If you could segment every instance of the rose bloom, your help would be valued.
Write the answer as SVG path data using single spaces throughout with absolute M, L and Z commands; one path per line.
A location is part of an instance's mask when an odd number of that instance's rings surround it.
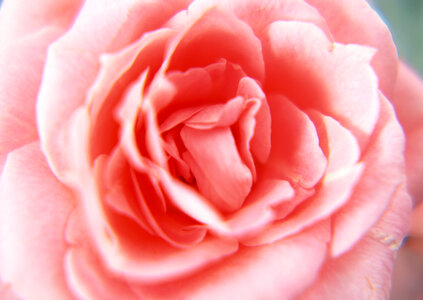
M 395 112 L 418 114 L 416 100 L 408 95 L 421 85 L 409 85 L 411 73 L 399 61 L 389 30 L 364 0 L 171 0 L 68 0 L 5 0 L 0 15 L 0 257 L 1 299 L 388 299 L 394 257 L 408 228 L 411 200 L 407 188 L 404 146 L 416 155 L 407 156 L 407 171 L 416 183 L 419 174 L 418 138 L 409 138 L 419 122 L 406 119 L 407 145 Z

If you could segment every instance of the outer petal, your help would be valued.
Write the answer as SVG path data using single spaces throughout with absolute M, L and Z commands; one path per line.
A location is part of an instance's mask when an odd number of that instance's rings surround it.
M 356 166 L 328 175 L 322 180 L 322 184 L 320 188 L 313 197 L 309 199 L 285 218 L 275 222 L 264 229 L 262 233 L 244 243 L 248 245 L 257 245 L 271 243 L 299 232 L 310 226 L 314 226 L 314 224 L 328 217 L 348 200 L 361 174 L 363 165 L 356 165 Z
M 336 259 L 331 259 L 326 263 L 321 272 L 319 278 L 307 292 L 299 299 L 303 300 L 318 299 L 343 299 L 347 300 L 362 299 L 388 299 L 390 290 L 392 268 L 396 250 L 398 250 L 401 241 L 407 230 L 407 220 L 411 210 L 411 202 L 403 184 L 397 191 L 388 209 L 379 222 L 372 229 L 351 251 Z
M 423 83 L 421 79 L 406 66 L 404 64 L 400 64 L 397 81 L 392 102 L 395 108 L 397 115 L 406 135 L 406 165 L 408 181 L 408 187 L 413 197 L 415 205 L 423 201 L 423 187 L 421 183 L 423 175 Z
M 84 0 L 47 0 L 37 1 L 36 6 L 31 0 L 9 0 L 4 2 L 1 8 L 2 12 L 1 11 L 2 16 L 0 22 L 0 40 L 2 45 L 7 42 L 23 37 L 36 32 L 46 27 L 56 26 L 64 29 L 70 25 Z
M 370 46 L 379 49 L 372 61 L 372 65 L 377 73 L 379 80 L 379 87 L 384 94 L 389 98 L 392 96 L 393 86 L 396 76 L 398 60 L 395 46 L 390 33 L 387 27 L 376 13 L 365 0 L 305 0 L 310 4 L 317 8 L 326 20 L 331 32 L 334 36 L 336 42 L 348 44 L 358 44 Z
M 267 69 L 265 89 L 267 93 L 272 92 L 281 93 L 302 109 L 313 108 L 334 118 L 355 135 L 361 147 L 366 145 L 377 121 L 379 109 L 377 78 L 370 65 L 370 61 L 375 53 L 374 49 L 355 45 L 346 45 L 332 43 L 317 26 L 305 22 L 289 21 L 277 21 L 268 26 L 267 33 L 267 38 L 263 43 L 263 50 Z
M 20 300 L 13 291 L 9 285 L 5 284 L 0 280 L 0 299 L 5 300 Z
M 404 162 L 403 153 L 404 137 L 401 128 L 396 119 L 391 104 L 385 99 L 381 97 L 381 115 L 373 136 L 367 150 L 363 155 L 362 160 L 365 164 L 365 168 L 361 179 L 354 191 L 349 202 L 334 216 L 333 220 L 334 230 L 331 250 L 333 255 L 337 256 L 345 252 L 359 240 L 377 221 L 383 214 L 391 200 L 397 187 L 401 184 L 404 179 Z
M 185 5 L 184 1 L 174 1 L 171 6 L 167 1 L 133 1 L 127 0 L 118 2 L 109 0 L 87 0 L 73 27 L 49 48 L 47 60 L 44 71 L 43 83 L 41 87 L 37 104 L 37 114 L 41 144 L 51 166 L 56 175 L 62 176 L 64 172 L 69 166 L 69 162 L 63 159 L 63 153 L 67 153 L 68 144 L 64 143 L 61 134 L 63 128 L 70 125 L 66 122 L 77 107 L 84 104 L 88 90 L 95 80 L 100 67 L 99 58 L 101 54 L 121 49 L 138 38 L 145 32 L 156 28 L 164 23 L 168 18 Z
M 269 245 L 258 247 L 243 247 L 236 254 L 221 261 L 215 265 L 187 278 L 180 278 L 177 282 L 148 286 L 140 286 L 136 289 L 142 299 L 244 299 L 248 300 L 263 299 L 293 299 L 316 279 L 316 275 L 326 255 L 326 244 L 329 238 L 330 225 L 326 222 L 316 225 L 313 229 L 293 237 Z
M 135 300 L 139 299 L 131 290 L 128 283 L 109 273 L 103 269 L 98 259 L 93 252 L 86 249 L 77 248 L 73 248 L 66 254 L 66 269 L 69 280 L 69 285 L 77 296 L 81 299 L 93 299 L 112 300 L 116 299 Z
M 47 46 L 61 33 L 57 28 L 48 28 L 44 30 L 27 37 L 5 45 L 0 48 L 0 158 L 0 171 L 6 154 L 12 150 L 37 139 L 36 125 L 35 120 L 35 104 L 41 78 Z
M 4 281 L 11 284 L 12 288 L 17 294 L 25 299 L 72 299 L 66 286 L 63 270 L 63 264 L 66 247 L 64 239 L 64 227 L 73 205 L 73 197 L 69 190 L 63 187 L 51 173 L 40 151 L 39 143 L 32 143 L 16 150 L 9 154 L 0 182 L 0 274 Z
M 242 0 L 234 0 L 230 1 L 222 0 L 197 0 L 191 5 L 197 9 L 214 5 L 216 5 L 229 10 L 239 18 L 247 23 L 260 38 L 263 30 L 272 22 L 280 20 L 293 20 L 313 23 L 326 30 L 327 26 L 323 18 L 315 8 L 308 4 L 303 0 L 286 0 L 282 1 L 264 0 L 250 0 L 246 1 Z

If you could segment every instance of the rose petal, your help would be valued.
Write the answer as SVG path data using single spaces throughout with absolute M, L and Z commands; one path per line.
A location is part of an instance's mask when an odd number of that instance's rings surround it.
M 313 121 L 319 134 L 320 143 L 323 151 L 327 152 L 328 164 L 326 172 L 329 173 L 340 171 L 344 168 L 349 168 L 356 164 L 360 158 L 361 153 L 360 148 L 354 135 L 335 120 L 329 116 L 325 116 L 312 110 L 309 115 Z
M 379 81 L 379 87 L 386 97 L 391 98 L 397 71 L 398 59 L 395 45 L 393 41 L 389 30 L 375 11 L 369 5 L 367 1 L 363 0 L 356 0 L 352 1 L 344 0 L 305 0 L 318 9 L 327 22 L 331 32 L 337 42 L 348 44 L 357 44 L 370 46 L 376 48 L 377 52 L 371 63 L 377 74 Z
M 199 225 L 191 222 L 185 222 L 175 214 L 169 211 L 164 211 L 159 208 L 157 210 L 157 203 L 160 203 L 159 197 L 149 181 L 148 174 L 143 174 L 144 176 L 138 176 L 131 170 L 131 177 L 137 198 L 140 211 L 156 234 L 175 247 L 188 248 L 198 244 L 203 240 L 206 233 L 206 229 Z
M 80 195 L 87 224 L 87 228 L 103 262 L 114 272 L 124 276 L 129 276 L 144 281 L 157 281 L 164 280 L 190 272 L 232 253 L 237 250 L 237 242 L 233 240 L 212 238 L 188 249 L 179 249 L 171 246 L 160 238 L 149 234 L 131 220 L 108 209 L 102 200 L 104 196 L 98 183 L 103 175 L 98 167 L 95 173 L 90 167 L 90 162 L 85 158 L 88 141 L 86 136 L 76 135 L 76 133 L 86 133 L 89 122 L 88 112 L 80 108 L 72 119 L 73 129 L 71 136 L 74 148 L 72 152 L 76 154 L 74 165 L 76 173 L 69 177 L 68 181 Z M 155 173 L 160 179 L 166 193 L 169 193 L 171 198 L 175 198 L 181 201 L 186 201 L 205 224 L 212 224 L 216 228 L 225 231 L 218 216 L 204 209 L 204 202 L 197 204 L 191 191 L 182 188 L 181 183 L 174 182 L 164 169 L 147 169 Z M 146 167 L 142 164 L 141 169 Z
M 326 244 L 330 237 L 330 228 L 329 223 L 323 223 L 297 236 L 268 245 L 259 247 L 244 247 L 239 249 L 237 253 L 206 269 L 186 278 L 181 278 L 175 282 L 149 286 L 143 285 L 136 287 L 140 297 L 144 299 L 167 299 L 171 298 L 184 299 L 293 299 L 313 282 L 317 277 L 320 266 L 324 260 L 326 253 Z
M 228 10 L 249 25 L 259 37 L 261 37 L 262 31 L 271 23 L 278 20 L 292 20 L 308 22 L 315 24 L 327 31 L 328 35 L 330 35 L 325 21 L 316 9 L 302 0 L 286 0 L 282 1 L 262 0 L 248 0 L 250 1 L 238 0 L 229 1 L 221 0 L 196 0 L 189 8 L 193 10 L 202 10 L 213 5 L 217 5 L 221 8 Z
M 319 145 L 319 142 L 315 127 L 307 115 L 285 98 L 279 95 L 272 95 L 268 100 L 272 117 L 272 147 L 270 157 L 268 163 L 268 167 L 276 174 L 299 184 L 304 187 L 309 188 L 313 187 L 322 177 L 326 168 L 327 161 Z
M 21 300 L 14 292 L 10 286 L 9 284 L 6 284 L 1 281 L 1 278 L 0 280 L 0 299 L 5 300 Z
M 200 222 L 209 226 L 209 229 L 218 233 L 228 233 L 228 228 L 219 212 L 213 207 L 207 199 L 192 188 L 186 185 L 172 177 L 166 172 L 159 169 L 158 172 L 163 188 L 174 205 L 190 217 Z
M 119 50 L 140 37 L 145 31 L 153 29 L 162 24 L 168 18 L 185 5 L 184 1 L 170 3 L 162 1 L 122 1 L 118 3 L 114 1 L 104 0 L 100 3 L 96 0 L 90 0 L 85 3 L 73 27 L 49 48 L 47 60 L 44 71 L 43 83 L 41 87 L 37 104 L 37 116 L 42 147 L 55 174 L 62 177 L 65 170 L 72 167 L 63 158 L 69 145 L 62 145 L 58 142 L 60 133 L 66 125 L 66 121 L 77 107 L 85 102 L 86 93 L 95 80 L 100 67 L 98 58 L 104 53 Z
M 361 147 L 365 147 L 377 121 L 379 109 L 377 77 L 369 64 L 376 50 L 364 46 L 335 44 L 330 42 L 321 30 L 316 25 L 294 21 L 279 21 L 271 24 L 267 31 L 268 36 L 263 45 L 267 70 L 265 89 L 283 94 L 302 109 L 313 108 L 334 118 L 355 135 Z
M 227 217 L 227 222 L 232 234 L 239 236 L 246 235 L 250 235 L 271 222 L 274 221 L 275 217 L 273 207 L 285 202 L 289 202 L 294 195 L 294 190 L 288 182 L 283 180 L 269 179 L 264 179 L 255 184 L 251 192 L 245 201 L 245 203 L 242 208 L 233 214 Z
M 422 157 L 423 149 L 423 85 L 422 80 L 405 65 L 400 64 L 397 82 L 395 86 L 394 95 L 392 100 L 396 113 L 401 124 L 404 129 L 406 136 L 406 150 L 405 154 L 406 158 L 407 182 L 409 190 L 413 197 L 414 202 L 417 204 L 423 201 L 423 191 L 421 183 L 421 179 L 423 174 L 423 161 Z
M 172 36 L 173 32 L 168 29 L 162 29 L 144 35 L 137 41 L 117 53 L 109 54 L 104 54 L 100 56 L 101 68 L 95 81 L 88 91 L 87 99 L 90 110 L 90 115 L 93 126 L 91 130 L 91 151 L 93 159 L 100 154 L 108 154 L 117 143 L 118 135 L 118 125 L 114 117 L 116 108 L 124 96 L 127 88 L 133 82 L 148 68 L 150 74 L 159 68 L 167 40 Z M 106 135 L 102 134 L 105 132 L 109 133 Z M 146 82 L 150 79 L 146 77 Z
M 72 22 L 80 8 L 83 1 L 81 0 L 70 1 L 64 0 L 45 0 L 39 1 L 34 6 L 32 1 L 24 0 L 16 0 L 14 1 L 5 1 L 2 5 L 1 9 L 2 13 L 0 31 L 0 36 L 1 44 L 3 45 L 14 40 L 36 33 L 38 31 L 50 26 L 60 28 L 60 31 L 64 31 Z
M 404 159 L 403 155 L 404 137 L 402 130 L 397 121 L 392 107 L 388 101 L 381 96 L 381 115 L 370 144 L 362 159 L 365 164 L 365 168 L 361 180 L 357 185 L 351 199 L 333 218 L 333 223 L 334 229 L 331 247 L 331 254 L 336 257 L 348 250 L 351 247 L 378 221 L 386 209 L 393 196 L 395 191 L 401 183 L 404 177 Z
M 113 272 L 117 274 L 138 282 L 157 283 L 174 279 L 178 279 L 189 273 L 197 272 L 208 265 L 220 260 L 236 252 L 238 248 L 238 243 L 234 240 L 227 240 L 220 238 L 207 237 L 199 244 L 190 248 L 184 249 L 178 249 L 169 245 L 160 238 L 153 237 L 147 234 L 137 234 L 138 243 L 134 246 L 134 241 L 127 241 L 127 245 L 121 241 L 122 246 L 121 248 L 109 253 L 108 266 Z
M 118 212 L 129 217 L 136 222 L 145 230 L 151 234 L 155 234 L 143 214 L 139 213 L 138 200 L 133 189 L 134 188 L 131 176 L 131 172 L 127 161 L 121 148 L 117 148 L 110 157 L 99 157 L 95 162 L 98 168 L 104 169 L 104 182 L 98 184 L 101 184 L 105 194 L 104 201 Z
M 226 128 L 217 128 L 209 130 L 200 130 L 184 127 L 181 131 L 181 137 L 188 151 L 183 157 L 191 169 L 196 178 L 199 189 L 213 204 L 224 211 L 233 211 L 239 208 L 242 204 L 250 191 L 252 184 L 252 175 L 248 168 L 243 164 L 238 153 L 235 142 L 230 129 Z
M 209 105 L 205 107 L 196 113 L 184 122 L 185 125 L 191 128 L 196 129 L 212 129 L 218 127 L 229 127 L 234 124 L 238 120 L 243 108 L 244 99 L 241 97 L 236 97 L 223 104 Z
M 35 106 L 39 85 L 41 81 L 43 66 L 48 45 L 61 33 L 57 28 L 49 27 L 39 32 L 8 44 L 1 47 L 0 52 L 0 69 L 2 70 L 0 74 L 0 173 L 7 153 L 14 149 L 36 140 L 38 136 L 36 127 L 35 114 Z
M 318 279 L 306 293 L 299 298 L 300 300 L 319 299 L 388 299 L 391 286 L 391 277 L 394 257 L 403 237 L 407 230 L 407 220 L 411 210 L 411 202 L 403 184 L 397 191 L 388 209 L 378 223 L 353 249 L 337 259 L 330 259 L 325 264 Z
M 135 300 L 140 299 L 132 292 L 128 283 L 118 277 L 112 275 L 102 270 L 101 264 L 91 251 L 79 248 L 74 248 L 69 250 L 66 256 L 66 263 L 65 267 L 70 286 L 70 287 L 79 299 L 98 299 L 111 300 L 119 298 L 122 298 L 130 300 Z
M 131 165 L 139 170 L 144 170 L 147 166 L 147 161 L 149 158 L 141 153 L 141 150 L 138 146 L 137 138 L 135 134 L 136 122 L 141 109 L 141 108 L 145 83 L 147 76 L 147 71 L 143 72 L 139 78 L 128 88 L 120 107 L 116 112 L 117 118 L 121 124 L 121 135 L 120 144 Z M 154 153 L 156 158 L 162 163 L 165 164 L 165 158 L 163 150 L 160 149 L 160 152 Z M 151 137 L 155 145 L 158 143 L 159 135 Z M 142 144 L 145 145 L 148 141 L 145 137 L 145 132 L 141 132 L 143 137 Z M 150 150 L 153 148 L 150 145 Z M 143 125 L 145 125 L 144 120 L 143 121 Z
M 169 62 L 169 70 L 180 70 L 184 71 L 193 67 L 204 67 L 223 57 L 228 60 L 241 66 L 248 76 L 261 80 L 264 76 L 264 65 L 260 42 L 249 26 L 237 18 L 233 15 L 214 6 L 198 7 L 194 5 L 188 9 L 188 14 L 178 15 L 171 24 L 171 28 L 175 28 L 182 33 L 180 39 L 175 41 L 175 45 L 170 49 L 168 58 Z
M 68 291 L 63 270 L 63 260 L 67 246 L 64 239 L 64 230 L 65 224 L 74 204 L 72 193 L 59 182 L 52 174 L 36 142 L 17 149 L 9 154 L 1 177 L 0 188 L 0 268 L 1 278 L 10 284 L 17 295 L 26 299 L 36 298 L 41 299 L 73 299 Z
M 254 136 L 254 131 L 256 123 L 255 117 L 260 109 L 261 101 L 257 99 L 251 99 L 246 101 L 244 106 L 244 110 L 237 123 L 231 128 L 238 148 L 239 150 L 239 154 L 242 160 L 249 169 L 253 177 L 253 181 L 256 182 L 257 176 L 256 168 L 252 153 L 250 147 L 251 141 Z M 261 153 L 268 154 L 266 152 L 266 143 L 263 148 L 265 148 Z M 270 146 L 270 140 L 268 144 Z M 270 147 L 267 149 L 270 151 Z M 270 129 L 269 134 L 270 136 Z
M 309 199 L 300 207 L 285 219 L 273 223 L 266 228 L 259 235 L 242 243 L 248 245 L 260 245 L 274 242 L 285 237 L 296 233 L 307 227 L 312 225 L 321 220 L 330 216 L 333 212 L 344 204 L 349 198 L 353 190 L 359 179 L 363 169 L 363 165 L 357 165 L 353 167 L 334 174 L 328 175 L 324 178 L 320 188 L 313 197 Z
M 243 77 L 239 82 L 237 94 L 247 99 L 254 98 L 260 100 L 258 109 L 255 113 L 253 108 L 254 120 L 248 117 L 245 120 L 244 126 L 240 125 L 241 127 L 245 127 L 244 131 L 247 130 L 244 134 L 248 137 L 252 136 L 251 141 L 249 138 L 245 138 L 251 148 L 251 152 L 256 157 L 259 162 L 264 163 L 268 158 L 270 154 L 271 144 L 271 117 L 268 103 L 265 95 L 261 88 L 256 81 L 248 77 Z

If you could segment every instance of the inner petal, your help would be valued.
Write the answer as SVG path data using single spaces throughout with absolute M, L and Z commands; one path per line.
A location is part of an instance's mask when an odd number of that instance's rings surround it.
M 230 126 L 235 123 L 238 119 L 242 111 L 244 99 L 241 97 L 237 97 L 224 104 L 217 104 L 208 106 L 203 109 L 194 115 L 185 122 L 186 125 L 192 128 L 201 129 L 210 129 L 216 127 L 225 127 Z
M 252 175 L 248 167 L 242 161 L 239 155 L 232 132 L 229 128 L 216 128 L 208 130 L 198 130 L 185 126 L 181 131 L 181 137 L 187 150 L 183 156 L 184 159 L 190 167 L 197 181 L 199 190 L 219 209 L 225 212 L 230 212 L 239 209 L 243 203 L 251 188 L 253 180 Z

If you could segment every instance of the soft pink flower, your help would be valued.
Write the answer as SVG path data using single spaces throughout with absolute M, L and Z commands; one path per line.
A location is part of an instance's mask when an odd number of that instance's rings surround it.
M 404 155 L 405 137 L 395 113 L 411 111 L 418 105 L 402 99 L 409 96 L 395 88 L 398 72 L 408 72 L 400 64 L 388 29 L 364 0 L 193 0 L 88 0 L 84 1 L 44 0 L 34 5 L 25 0 L 5 0 L 0 15 L 0 169 L 0 277 L 3 283 L 0 296 L 28 299 L 332 299 L 383 299 L 389 296 L 393 259 L 407 230 L 411 202 L 407 190 Z M 407 153 L 415 153 L 418 138 L 413 138 L 415 125 L 411 122 L 403 124 L 407 137 Z M 409 168 L 412 193 L 420 170 Z M 415 154 L 408 155 L 407 167 L 423 161 Z

